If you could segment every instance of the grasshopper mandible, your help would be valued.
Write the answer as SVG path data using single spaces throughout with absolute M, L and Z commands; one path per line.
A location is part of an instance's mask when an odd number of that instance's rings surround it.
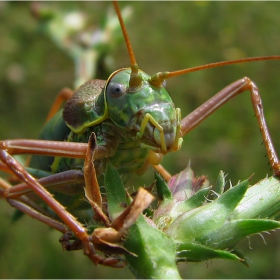
M 3 195 L 9 199 L 18 197 L 32 189 L 40 193 L 41 197 L 61 218 L 72 231 L 77 231 L 81 226 L 67 215 L 55 200 L 48 195 L 48 191 L 42 187 L 39 180 L 35 180 L 16 162 L 10 156 L 14 154 L 23 153 L 38 154 L 48 156 L 44 162 L 39 165 L 38 160 L 43 159 L 36 156 L 33 157 L 29 166 L 38 169 L 60 174 L 77 167 L 82 171 L 85 155 L 88 147 L 87 143 L 92 131 L 97 135 L 97 149 L 95 153 L 95 162 L 98 178 L 101 174 L 108 158 L 118 169 L 120 173 L 128 174 L 134 171 L 142 174 L 150 164 L 168 180 L 170 176 L 160 165 L 163 154 L 180 149 L 184 136 L 217 109 L 229 100 L 240 93 L 249 90 L 251 94 L 252 102 L 266 148 L 269 160 L 275 175 L 279 175 L 279 161 L 268 132 L 263 113 L 261 101 L 256 85 L 248 78 L 241 79 L 233 83 L 181 120 L 180 110 L 175 108 L 171 99 L 163 86 L 166 79 L 180 75 L 204 69 L 250 61 L 279 59 L 279 56 L 263 57 L 237 60 L 206 65 L 173 72 L 161 72 L 151 77 L 139 70 L 124 25 L 119 16 L 130 57 L 130 68 L 118 70 L 111 75 L 107 81 L 91 81 L 80 87 L 66 105 L 64 111 L 59 113 L 46 125 L 45 132 L 58 129 L 60 133 L 55 140 L 51 134 L 46 139 L 55 141 L 9 140 L 1 142 L 1 158 L 3 163 L 25 183 L 18 186 L 8 187 Z M 59 176 L 52 184 L 52 188 L 57 184 L 61 185 L 63 178 Z M 82 192 L 83 182 L 75 185 L 75 191 Z M 69 172 L 66 178 L 74 184 L 73 173 Z M 50 174 L 42 185 L 49 183 L 54 177 Z M 64 192 L 68 192 L 68 182 L 64 187 Z M 71 161 L 65 160 L 64 157 L 75 159 Z M 116 5 L 116 10 L 120 17 L 120 12 Z M 51 158 L 51 171 L 49 168 Z M 60 141 L 67 140 L 67 143 Z

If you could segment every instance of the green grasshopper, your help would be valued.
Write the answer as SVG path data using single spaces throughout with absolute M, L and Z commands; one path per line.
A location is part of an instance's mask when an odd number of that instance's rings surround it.
M 43 140 L 6 140 L 0 142 L 0 157 L 3 164 L 2 169 L 7 168 L 17 176 L 23 183 L 12 187 L 1 184 L 3 190 L 0 194 L 10 201 L 20 199 L 22 195 L 33 191 L 43 199 L 46 203 L 60 218 L 65 224 L 83 243 L 84 249 L 91 259 L 96 263 L 115 266 L 117 262 L 99 257 L 95 252 L 86 229 L 60 204 L 71 195 L 73 199 L 69 205 L 68 210 L 85 207 L 89 204 L 79 200 L 84 195 L 83 188 L 88 178 L 83 177 L 84 164 L 92 133 L 96 134 L 97 144 L 93 156 L 96 173 L 100 185 L 102 185 L 102 174 L 109 159 L 121 174 L 128 175 L 134 172 L 142 175 L 151 164 L 167 181 L 171 175 L 160 165 L 162 156 L 170 152 L 180 150 L 183 141 L 183 137 L 216 110 L 230 99 L 243 92 L 249 90 L 251 94 L 252 103 L 267 152 L 269 161 L 275 175 L 280 176 L 280 163 L 272 143 L 264 117 L 261 99 L 256 85 L 248 78 L 243 78 L 229 85 L 188 115 L 182 119 L 180 109 L 175 107 L 170 96 L 164 88 L 165 80 L 177 76 L 204 69 L 252 61 L 280 59 L 280 56 L 261 57 L 249 58 L 209 64 L 197 67 L 170 72 L 159 72 L 151 77 L 139 69 L 118 7 L 115 2 L 115 7 L 122 28 L 130 59 L 130 67 L 118 70 L 111 74 L 107 81 L 97 80 L 90 81 L 81 86 L 67 102 L 63 110 L 58 112 L 45 126 L 40 137 Z M 20 165 L 12 156 L 14 154 L 34 154 L 27 169 Z M 61 227 L 56 222 L 44 220 L 38 213 L 35 217 L 54 227 Z M 51 196 L 47 188 L 55 189 L 56 198 Z M 102 208 L 102 202 L 98 196 L 96 200 L 97 207 Z M 17 200 L 28 205 L 29 201 Z M 90 159 L 86 162 L 90 166 Z M 13 206 L 20 208 L 19 204 Z M 100 212 L 100 218 L 104 218 Z

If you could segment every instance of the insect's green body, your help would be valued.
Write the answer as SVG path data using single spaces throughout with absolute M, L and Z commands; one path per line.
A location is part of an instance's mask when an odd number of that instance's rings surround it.
M 149 152 L 162 154 L 172 150 L 179 149 L 182 141 L 180 137 L 180 111 L 175 108 L 171 98 L 164 87 L 156 87 L 149 83 L 150 76 L 140 70 L 142 82 L 140 87 L 136 89 L 129 89 L 130 69 L 122 69 L 110 75 L 109 81 L 93 80 L 82 85 L 66 104 L 64 110 L 59 112 L 44 128 L 40 136 L 41 139 L 66 141 L 87 143 L 92 131 L 96 134 L 98 146 L 102 146 L 106 151 L 106 157 L 94 161 L 98 179 L 100 178 L 108 160 L 116 167 L 120 174 L 128 175 L 133 172 L 143 173 L 151 163 L 148 159 Z M 56 173 L 74 169 L 83 170 L 84 160 L 76 159 L 33 156 L 31 163 L 31 167 Z M 77 185 L 74 190 L 83 193 L 83 186 Z

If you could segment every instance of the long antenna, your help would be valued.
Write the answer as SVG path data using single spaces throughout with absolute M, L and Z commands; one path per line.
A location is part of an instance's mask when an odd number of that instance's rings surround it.
M 151 84 L 155 86 L 160 87 L 162 86 L 164 80 L 173 77 L 189 73 L 207 69 L 236 64 L 247 62 L 263 61 L 268 60 L 280 60 L 280 55 L 275 55 L 273 56 L 267 56 L 255 57 L 239 59 L 226 61 L 217 62 L 189 68 L 184 69 L 170 72 L 160 72 L 152 76 L 149 81 L 150 83 Z
M 133 91 L 142 85 L 142 77 L 138 72 L 139 69 L 137 64 L 133 50 L 127 32 L 121 13 L 118 3 L 115 1 L 113 1 L 114 6 L 117 14 L 122 31 L 126 44 L 128 53 L 129 55 L 131 67 L 131 74 L 129 84 L 131 92 L 132 91 Z

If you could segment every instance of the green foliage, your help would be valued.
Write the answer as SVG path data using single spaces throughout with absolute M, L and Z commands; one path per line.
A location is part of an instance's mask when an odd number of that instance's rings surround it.
M 159 202 L 150 217 L 141 216 L 131 228 L 124 244 L 129 251 L 133 252 L 137 256 L 127 255 L 128 264 L 135 276 L 139 278 L 179 278 L 179 273 L 176 266 L 177 262 L 198 262 L 216 259 L 237 260 L 248 266 L 248 260 L 245 255 L 235 248 L 240 241 L 250 235 L 280 228 L 280 222 L 271 219 L 280 209 L 280 183 L 278 179 L 272 177 L 264 180 L 249 188 L 249 181 L 246 180 L 223 192 L 214 201 L 206 197 L 210 192 L 204 177 L 196 179 L 189 165 L 185 170 L 172 177 L 168 185 L 156 174 Z M 106 193 L 108 197 L 115 197 L 107 201 L 109 209 L 113 209 L 112 205 L 118 208 L 125 203 L 124 186 L 118 174 L 110 163 L 105 173 Z M 221 171 L 217 179 L 218 184 L 225 181 Z M 250 200 L 261 201 L 257 208 Z M 261 219 L 263 210 L 266 214 L 266 219 Z M 114 183 L 110 180 L 106 180 L 106 178 L 114 178 Z M 267 215 L 267 209 L 271 209 L 270 215 Z M 120 211 L 115 208 L 115 213 Z
M 107 167 L 106 165 L 105 180 L 106 192 L 106 196 L 108 203 L 108 210 L 109 214 L 112 219 L 116 218 L 123 210 L 123 206 L 121 205 L 127 204 L 126 192 L 125 191 L 123 183 L 120 177 L 114 167 L 108 162 Z
M 181 277 L 180 276 L 176 266 L 176 248 L 173 240 L 167 235 L 157 229 L 146 221 L 144 217 L 140 217 L 135 225 L 131 227 L 129 234 L 125 243 L 126 248 L 136 253 L 138 257 L 130 256 L 126 257 L 129 266 L 134 275 L 138 278 L 176 279 Z

